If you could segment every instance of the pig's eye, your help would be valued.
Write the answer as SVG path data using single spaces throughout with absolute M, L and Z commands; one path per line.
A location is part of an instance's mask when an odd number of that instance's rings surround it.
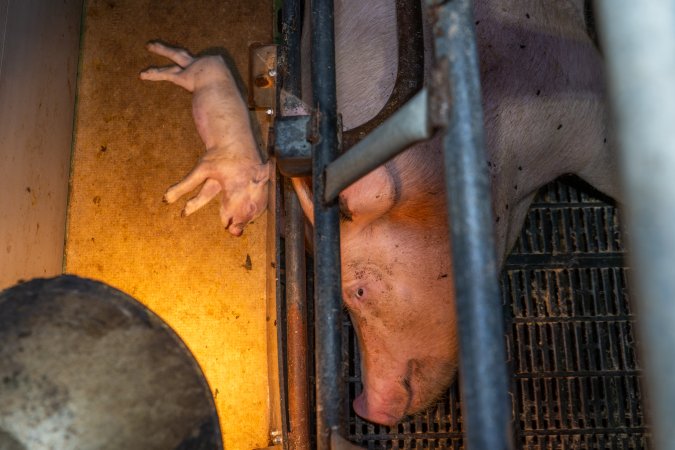
M 356 297 L 360 299 L 361 298 L 364 296 L 365 292 L 363 288 L 358 288 L 355 293 Z

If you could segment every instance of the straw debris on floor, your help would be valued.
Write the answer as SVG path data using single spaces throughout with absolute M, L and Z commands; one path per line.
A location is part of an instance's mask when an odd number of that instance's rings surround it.
M 219 412 L 225 449 L 267 447 L 270 422 L 267 329 L 269 320 L 266 305 L 268 218 L 263 216 L 247 228 L 243 236 L 235 239 L 220 224 L 216 201 L 188 218 L 181 218 L 182 200 L 173 205 L 162 204 L 163 191 L 186 176 L 204 150 L 191 118 L 191 94 L 172 84 L 139 81 L 138 72 L 151 65 L 164 65 L 170 62 L 147 52 L 144 45 L 155 38 L 196 52 L 219 46 L 229 51 L 246 81 L 248 66 L 248 46 L 255 42 L 272 42 L 272 6 L 270 1 L 222 0 L 179 1 L 161 0 L 94 0 L 86 1 L 69 206 L 66 251 L 66 272 L 101 280 L 135 297 L 168 322 L 179 334 L 197 358 L 209 382 Z

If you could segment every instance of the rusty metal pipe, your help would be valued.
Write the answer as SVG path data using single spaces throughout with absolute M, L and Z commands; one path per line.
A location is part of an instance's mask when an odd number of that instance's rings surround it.
M 309 389 L 308 361 L 309 347 L 307 329 L 307 309 L 304 231 L 304 217 L 296 194 L 288 178 L 284 180 L 285 212 L 286 314 L 286 325 L 285 330 L 287 366 L 286 382 L 287 402 L 287 430 L 284 448 L 290 450 L 310 450 Z M 282 36 L 284 44 L 281 48 L 281 63 L 280 68 L 281 88 L 292 98 L 298 99 L 301 95 L 300 68 L 300 40 L 302 25 L 302 2 L 298 0 L 285 0 L 282 6 Z M 294 105 L 285 101 L 281 106 L 281 115 L 286 116 L 293 113 Z
M 286 237 L 285 241 L 286 275 L 286 308 L 287 326 L 286 331 L 288 372 L 287 376 L 288 390 L 288 417 L 289 421 L 288 448 L 292 450 L 309 450 L 310 446 L 309 435 L 309 400 L 308 389 L 309 383 L 307 357 L 309 353 L 307 331 L 307 311 L 304 230 L 304 218 L 298 199 L 288 178 L 285 182 Z

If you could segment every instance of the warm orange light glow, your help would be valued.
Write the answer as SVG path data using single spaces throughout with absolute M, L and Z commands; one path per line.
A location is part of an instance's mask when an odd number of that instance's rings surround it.
M 221 1 L 196 8 L 177 1 L 148 20 L 147 2 L 120 2 L 112 13 L 94 2 L 87 12 L 80 76 L 66 248 L 66 272 L 106 282 L 140 300 L 175 329 L 195 355 L 207 377 L 219 412 L 225 447 L 229 450 L 267 447 L 269 440 L 270 405 L 267 331 L 275 320 L 267 321 L 267 217 L 261 217 L 239 238 L 232 237 L 220 224 L 216 201 L 188 218 L 180 217 L 183 200 L 171 206 L 161 203 L 165 189 L 186 175 L 200 156 L 203 147 L 192 122 L 190 93 L 170 84 L 140 82 L 138 72 L 143 68 L 160 62 L 149 57 L 143 45 L 150 39 L 161 38 L 197 51 L 219 44 L 228 48 L 242 70 L 246 70 L 249 39 L 265 41 L 271 29 L 271 10 L 258 3 L 236 2 L 241 17 L 231 15 Z M 186 23 L 199 24 L 200 32 L 186 33 Z M 231 31 L 238 27 L 247 29 L 246 34 Z

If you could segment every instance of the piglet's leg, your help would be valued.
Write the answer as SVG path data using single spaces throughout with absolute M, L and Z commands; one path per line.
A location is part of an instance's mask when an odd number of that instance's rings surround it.
M 151 52 L 171 59 L 176 65 L 148 68 L 140 73 L 140 79 L 150 81 L 169 81 L 184 88 L 190 92 L 194 92 L 194 79 L 190 76 L 186 76 L 185 71 L 195 60 L 187 51 L 180 49 L 172 48 L 156 42 L 146 44 L 146 48 Z
M 201 184 L 210 179 L 209 174 L 206 166 L 202 164 L 198 164 L 185 178 L 178 183 L 170 187 L 166 192 L 163 199 L 168 203 L 173 203 L 196 188 Z M 205 191 L 202 187 L 202 190 L 194 199 L 196 204 L 204 205 L 216 195 L 221 189 L 220 185 L 215 179 L 211 178 L 212 181 L 219 185 L 217 192 L 213 186 Z M 184 215 L 190 215 L 186 210 Z M 192 212 L 199 208 L 193 208 Z M 199 200 L 196 199 L 201 196 Z
M 183 68 L 187 67 L 196 59 L 190 55 L 186 50 L 177 48 L 169 47 L 158 42 L 151 42 L 146 45 L 147 50 L 158 55 L 163 56 L 171 60 L 179 66 Z
M 205 181 L 198 195 L 190 199 L 186 204 L 183 210 L 183 215 L 188 216 L 210 202 L 222 189 L 220 184 L 217 180 L 210 178 Z

